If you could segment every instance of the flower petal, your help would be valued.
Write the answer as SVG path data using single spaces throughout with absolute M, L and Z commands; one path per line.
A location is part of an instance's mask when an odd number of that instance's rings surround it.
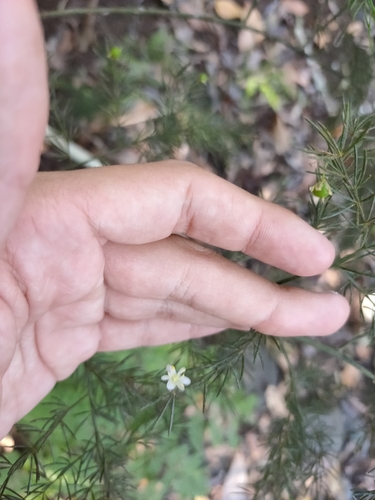
M 186 370 L 185 366 L 184 368 L 183 366 L 178 372 L 178 374 L 179 376 L 184 374 Z
M 174 366 L 168 364 L 166 368 L 169 376 L 177 375 L 176 374 L 176 370 Z
M 168 381 L 170 377 L 168 376 L 170 375 L 163 375 L 161 378 L 161 380 L 166 381 Z
M 181 380 L 182 379 L 178 380 L 176 384 L 178 388 L 180 391 L 184 391 L 185 389 L 185 387 Z
M 171 391 L 176 387 L 176 384 L 171 380 L 169 380 L 167 384 L 167 388 L 170 392 Z
M 191 379 L 186 376 L 182 376 L 180 379 L 182 383 L 186 386 L 190 385 L 191 383 Z

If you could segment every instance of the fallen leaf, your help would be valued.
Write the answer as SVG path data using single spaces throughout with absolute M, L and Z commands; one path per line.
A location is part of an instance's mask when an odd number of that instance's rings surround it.
M 294 91 L 295 91 L 295 86 L 297 85 L 304 88 L 307 88 L 311 81 L 311 73 L 309 68 L 305 66 L 296 67 L 296 64 L 291 62 L 284 64 L 282 68 L 283 77 L 284 83 Z
M 0 441 L 0 449 L 6 453 L 9 453 L 13 451 L 14 449 L 15 441 L 9 434 L 2 439 Z
M 282 8 L 284 11 L 297 17 L 303 17 L 308 14 L 309 11 L 309 7 L 303 1 L 299 0 L 283 0 L 282 3 Z
M 74 49 L 77 39 L 76 32 L 67 25 L 61 24 L 56 35 L 49 38 L 46 44 L 46 48 L 48 56 L 48 63 L 50 68 L 60 71 L 64 70 L 66 62 L 67 57 Z
M 358 37 L 364 33 L 364 24 L 360 21 L 354 21 L 349 24 L 346 29 L 346 32 L 351 35 L 355 38 Z
M 327 491 L 330 491 L 331 498 L 347 498 L 347 494 L 346 492 L 347 488 L 346 481 L 343 477 L 341 471 L 341 465 L 339 459 L 335 457 L 330 457 L 330 460 L 326 461 L 328 466 L 325 472 L 324 482 L 327 486 Z
M 343 276 L 341 272 L 339 270 L 330 268 L 323 273 L 322 274 L 318 280 L 319 285 L 324 285 L 328 288 L 331 288 L 336 289 L 342 284 Z
M 270 112 L 270 119 L 268 124 L 268 131 L 270 135 L 270 138 L 277 154 L 282 155 L 286 153 L 290 148 L 292 138 L 289 130 L 282 120 L 279 115 L 273 111 L 272 116 Z
M 244 12 L 244 8 L 232 0 L 215 0 L 214 8 L 217 15 L 221 18 L 227 20 L 242 19 Z
M 128 112 L 117 118 L 113 119 L 113 125 L 117 126 L 126 127 L 143 123 L 149 120 L 157 117 L 159 113 L 155 105 L 151 103 L 143 101 L 137 101 L 132 108 Z
M 124 165 L 135 164 L 140 162 L 141 158 L 141 154 L 139 150 L 135 148 L 130 148 L 122 150 L 121 150 L 113 155 L 112 159 L 118 164 Z
M 97 36 L 95 28 L 96 24 L 96 16 L 92 14 L 89 14 L 83 19 L 82 24 L 83 26 L 80 38 L 79 39 L 79 51 L 84 53 L 88 51 L 90 47 L 96 42 L 96 36 Z M 99 0 L 89 0 L 87 6 L 88 9 L 93 9 L 98 8 Z
M 264 40 L 264 35 L 253 31 L 242 29 L 244 30 L 240 30 L 238 37 L 238 48 L 240 52 L 244 52 L 251 51 L 253 47 L 260 43 Z M 250 13 L 246 21 L 246 26 L 255 30 L 264 31 L 265 27 L 262 15 L 258 9 L 253 8 Z
M 259 435 L 254 432 L 250 431 L 246 434 L 245 439 L 247 450 L 248 450 L 249 458 L 252 464 L 268 460 L 267 459 L 268 452 L 264 442 L 261 440 Z
M 201 15 L 205 14 L 206 11 L 205 6 L 205 1 L 203 0 L 191 0 L 187 1 L 177 2 L 177 7 L 179 12 L 192 14 Z
M 352 365 L 348 363 L 344 365 L 344 369 L 340 372 L 340 379 L 342 384 L 350 389 L 357 387 L 362 378 L 362 374 L 361 373 L 357 368 Z
M 331 42 L 332 38 L 330 33 L 320 31 L 314 35 L 314 42 L 319 49 L 323 49 L 325 46 Z
M 248 480 L 247 468 L 246 459 L 243 453 L 239 451 L 237 451 L 224 482 L 222 492 L 222 500 L 247 500 L 248 496 L 243 487 L 247 484 Z
M 360 344 L 355 347 L 356 354 L 359 359 L 363 362 L 368 363 L 371 361 L 372 355 L 372 348 L 368 345 L 362 345 Z
M 286 153 L 290 149 L 291 143 L 292 138 L 289 130 L 282 121 L 280 117 L 276 113 L 276 118 L 272 130 L 272 134 L 274 141 L 274 146 L 275 150 L 278 155 L 282 155 Z
M 265 398 L 267 407 L 271 414 L 275 418 L 286 418 L 289 414 L 286 404 L 284 395 L 280 389 L 280 388 L 274 385 L 269 385 L 265 392 Z

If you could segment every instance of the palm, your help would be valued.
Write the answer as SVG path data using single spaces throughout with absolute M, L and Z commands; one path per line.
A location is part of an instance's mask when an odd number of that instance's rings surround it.
M 56 381 L 69 375 L 80 361 L 85 360 L 97 350 L 100 337 L 99 320 L 103 317 L 104 303 L 103 268 L 104 260 L 102 247 L 77 209 L 68 203 L 61 207 L 58 202 L 53 210 L 46 197 L 41 204 L 36 200 L 30 200 L 9 239 L 4 263 L 11 285 L 5 293 L 13 293 L 16 297 L 12 313 L 18 320 L 19 330 L 13 334 L 18 340 L 14 347 L 15 353 L 3 382 L 2 408 L 8 409 L 3 414 L 12 422 L 16 421 L 35 405 L 52 388 Z

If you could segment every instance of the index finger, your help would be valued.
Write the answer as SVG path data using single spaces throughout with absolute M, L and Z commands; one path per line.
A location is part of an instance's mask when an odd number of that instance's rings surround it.
M 220 178 L 197 167 L 183 162 L 171 161 L 140 165 L 106 167 L 89 171 L 61 172 L 69 186 L 69 193 L 87 214 L 94 228 L 102 238 L 118 243 L 139 244 L 160 240 L 174 234 L 184 234 L 208 244 L 234 251 L 241 251 L 262 261 L 297 275 L 306 276 L 317 274 L 329 267 L 334 257 L 334 247 L 324 236 L 290 211 L 256 197 Z

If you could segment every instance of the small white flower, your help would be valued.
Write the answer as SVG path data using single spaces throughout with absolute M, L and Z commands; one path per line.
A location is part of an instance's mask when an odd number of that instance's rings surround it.
M 167 375 L 164 375 L 160 378 L 164 381 L 167 381 L 167 389 L 170 391 L 174 390 L 177 387 L 180 391 L 184 391 L 186 386 L 190 385 L 191 381 L 189 378 L 184 375 L 186 369 L 185 367 L 181 368 L 177 373 L 174 366 L 168 364 L 166 368 L 167 372 Z

